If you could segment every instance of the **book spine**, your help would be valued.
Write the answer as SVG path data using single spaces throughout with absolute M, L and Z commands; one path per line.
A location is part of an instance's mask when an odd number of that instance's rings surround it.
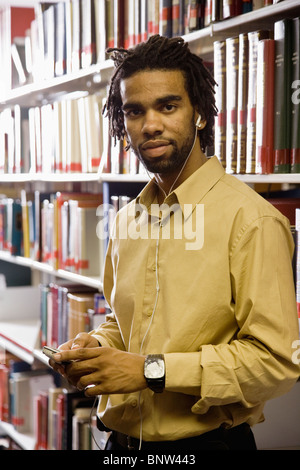
M 246 169 L 246 159 L 247 125 L 247 108 L 248 86 L 248 67 L 249 47 L 248 34 L 239 34 L 239 57 L 238 80 L 238 98 L 237 129 L 237 164 L 236 171 L 239 175 L 245 173 Z
M 81 5 L 81 0 L 72 0 L 72 71 L 78 71 L 81 67 L 81 57 L 82 37 L 81 33 L 82 29 Z
M 148 37 L 147 24 L 147 14 L 148 8 L 147 6 L 148 0 L 144 0 L 140 0 L 140 14 L 141 34 L 141 42 L 145 42 L 146 41 Z
M 180 34 L 180 1 L 178 0 L 172 0 L 172 36 L 175 37 L 179 36 Z
M 291 128 L 291 173 L 300 173 L 300 99 L 300 17 L 293 19 L 292 60 L 291 106 L 291 121 L 292 119 Z
M 227 124 L 226 129 L 226 173 L 236 173 L 237 145 L 237 109 L 238 87 L 238 74 L 239 52 L 239 38 L 237 37 L 226 39 L 226 71 L 227 75 L 226 84 L 226 112 L 227 116 L 226 121 Z
M 259 40 L 269 38 L 269 31 L 255 31 L 248 34 L 249 46 L 249 60 L 248 83 L 248 98 L 247 121 L 247 136 L 246 159 L 246 173 L 255 173 L 256 163 L 256 109 L 257 93 L 256 95 L 257 87 L 257 49 Z
M 96 44 L 95 21 L 95 15 L 94 0 L 82 0 L 81 3 L 81 67 L 85 68 L 96 62 Z
M 166 37 L 172 37 L 172 0 L 160 0 L 159 3 L 159 34 Z
M 260 41 L 258 45 L 258 66 L 257 71 L 259 79 L 257 83 L 257 127 L 256 150 L 256 173 L 265 174 L 272 173 L 274 166 L 274 103 L 274 70 L 275 42 L 271 39 Z
M 225 169 L 226 165 L 226 41 L 216 41 L 214 44 L 214 76 L 217 86 L 215 91 L 216 101 L 216 106 L 218 110 L 218 113 L 215 120 L 215 153 Z
M 290 119 L 291 107 L 290 93 L 291 77 L 291 51 L 292 47 L 291 40 L 291 19 L 284 19 L 275 23 L 274 28 L 275 50 L 275 99 L 274 104 L 275 108 L 274 121 L 274 140 L 275 156 L 274 173 L 290 173 L 290 135 L 291 123 Z

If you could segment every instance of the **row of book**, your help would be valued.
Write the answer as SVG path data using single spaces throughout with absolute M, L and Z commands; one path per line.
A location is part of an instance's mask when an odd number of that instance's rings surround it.
M 53 374 L 48 367 L 34 369 L 27 363 L 9 353 L 1 353 L 0 370 L 0 421 L 11 424 L 17 432 L 32 436 L 35 443 L 35 450 L 92 450 L 101 448 L 104 435 L 97 430 L 95 411 L 93 407 L 93 399 L 85 397 L 83 393 L 71 388 L 67 388 L 57 383 Z
M 59 191 L 52 193 L 42 192 L 35 190 L 32 194 L 21 188 L 19 198 L 8 197 L 0 194 L 0 251 L 6 252 L 13 256 L 20 256 L 49 265 L 55 270 L 64 270 L 81 275 L 95 278 L 100 281 L 102 277 L 107 245 L 116 212 L 130 201 L 145 184 L 140 183 L 137 188 L 129 184 L 130 196 L 119 194 L 112 185 L 103 183 L 103 193 Z
M 300 61 L 300 19 L 296 18 L 277 21 L 274 26 L 274 31 L 256 31 L 219 41 L 214 42 L 214 75 L 217 83 L 216 94 L 218 113 L 215 123 L 215 153 L 220 159 L 228 173 L 300 173 L 300 116 L 299 105 Z
M 40 347 L 47 345 L 57 347 L 70 339 L 75 337 L 79 332 L 88 332 L 94 329 L 104 322 L 106 314 L 109 310 L 102 294 L 90 287 L 64 281 L 59 282 L 58 281 L 48 284 L 41 284 L 39 288 L 40 290 L 40 322 L 41 326 L 40 333 Z
M 52 387 L 46 392 L 41 393 L 34 399 L 35 413 L 35 427 L 34 434 L 36 442 L 36 450 L 103 450 L 107 439 L 106 432 L 100 432 L 97 428 L 97 420 L 93 406 L 93 399 L 88 398 L 79 392 L 61 387 Z
M 107 237 L 102 236 L 103 214 L 97 216 L 97 211 L 102 202 L 102 194 L 65 192 L 47 193 L 42 193 L 38 190 L 31 194 L 22 189 L 20 199 L 16 199 L 4 197 L 0 199 L 0 250 L 7 251 L 12 255 L 25 257 L 48 264 L 55 269 L 64 269 L 79 274 L 93 276 L 100 278 L 104 261 Z
M 21 433 L 32 433 L 34 429 L 34 405 L 33 400 L 38 391 L 44 391 L 54 386 L 54 381 L 53 376 L 47 367 L 42 367 L 38 369 L 34 369 L 27 363 L 13 356 L 9 353 L 1 353 L 0 372 L 0 420 L 4 422 L 8 422 L 12 424 L 17 431 Z
M 40 106 L 27 108 L 16 105 L 12 108 L 7 108 L 0 113 L 0 173 L 9 174 L 29 173 L 33 175 L 39 173 L 47 174 L 60 173 L 97 173 L 132 174 L 143 173 L 143 167 L 139 164 L 135 154 L 129 150 L 125 151 L 125 142 L 118 142 L 115 146 L 114 139 L 109 135 L 108 120 L 102 113 L 102 108 L 105 99 L 102 94 L 96 95 L 94 94 L 77 98 L 65 96 L 62 100 Z
M 106 59 L 106 47 L 130 47 L 146 39 L 153 34 L 159 33 L 165 36 L 180 36 L 207 26 L 212 22 L 235 16 L 274 3 L 272 0 L 121 0 L 68 0 L 55 3 L 41 2 L 31 9 L 10 7 L 2 13 L 0 20 L 0 29 L 2 37 L 2 43 L 7 45 L 9 53 L 2 51 L 0 57 L 1 69 L 11 71 L 10 60 L 12 60 L 13 73 L 3 77 L 3 85 L 21 86 L 30 80 L 36 82 L 79 70 Z M 12 37 L 12 47 L 9 41 Z

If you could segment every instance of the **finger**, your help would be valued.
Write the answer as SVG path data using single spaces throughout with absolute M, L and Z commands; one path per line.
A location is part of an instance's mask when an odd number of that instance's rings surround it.
M 65 376 L 65 369 L 63 365 L 59 364 L 52 359 L 50 359 L 49 362 L 48 361 L 50 368 L 51 366 L 53 370 L 63 376 Z
M 98 357 L 101 352 L 101 347 L 96 347 L 98 348 L 81 348 L 77 349 L 77 348 L 66 351 L 62 351 L 53 355 L 53 359 L 57 362 L 79 361 L 84 360 L 92 359 L 93 358 Z
M 84 391 L 85 396 L 89 397 L 93 397 L 98 395 L 102 395 L 106 393 L 101 390 L 101 384 L 95 385 L 93 383 L 93 385 L 86 387 L 86 389 Z
M 90 338 L 88 334 L 86 333 L 79 333 L 74 339 L 71 346 L 71 349 L 77 349 L 86 347 L 86 345 L 88 341 Z

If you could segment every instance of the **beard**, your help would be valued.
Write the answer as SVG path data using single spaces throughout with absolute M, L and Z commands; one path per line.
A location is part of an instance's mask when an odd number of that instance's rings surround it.
M 131 145 L 131 149 L 132 149 L 139 160 L 145 167 L 149 172 L 159 174 L 166 174 L 171 173 L 179 169 L 184 163 L 188 157 L 193 147 L 194 142 L 195 138 L 195 131 L 194 122 L 193 120 L 187 136 L 179 149 L 177 142 L 173 140 L 168 140 L 169 143 L 173 148 L 172 152 L 168 158 L 162 157 L 148 158 L 143 156 L 140 147 L 136 148 Z

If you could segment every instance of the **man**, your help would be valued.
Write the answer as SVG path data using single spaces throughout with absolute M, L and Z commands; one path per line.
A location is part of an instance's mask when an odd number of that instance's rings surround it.
M 112 311 L 105 324 L 89 334 L 82 333 L 61 347 L 62 352 L 56 360 L 77 360 L 64 368 L 51 362 L 52 366 L 90 396 L 100 396 L 98 414 L 104 426 L 113 431 L 108 449 L 134 448 L 154 451 L 216 449 L 256 449 L 250 427 L 263 419 L 263 408 L 266 401 L 288 391 L 299 377 L 299 366 L 292 362 L 292 342 L 299 337 L 291 262 L 293 243 L 288 222 L 279 212 L 252 190 L 232 176 L 226 174 L 217 157 L 207 159 L 203 150 L 213 142 L 213 125 L 215 116 L 214 81 L 200 59 L 191 53 L 182 39 L 153 36 L 147 42 L 127 51 L 114 49 L 113 58 L 116 66 L 106 106 L 112 133 L 118 139 L 125 138 L 146 169 L 155 175 L 138 197 L 117 215 L 113 234 L 108 247 L 104 277 L 104 292 Z

